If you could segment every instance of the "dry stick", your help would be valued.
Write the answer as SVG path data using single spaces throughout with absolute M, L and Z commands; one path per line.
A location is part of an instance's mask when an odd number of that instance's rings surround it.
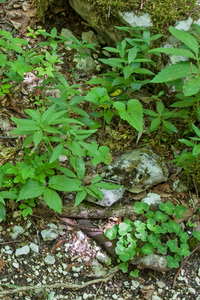
M 108 276 L 107 277 L 93 280 L 80 285 L 79 284 L 61 283 L 57 283 L 50 285 L 45 285 L 37 286 L 39 285 L 33 286 L 28 286 L 30 287 L 25 286 L 6 291 L 0 292 L 0 296 L 17 293 L 25 291 L 28 291 L 36 289 L 46 289 L 61 288 L 65 288 L 74 290 L 78 290 L 84 288 L 89 285 L 94 284 L 101 282 L 106 282 L 108 281 L 118 272 L 119 268 L 118 266 L 117 266 L 113 268 L 108 272 Z M 0 287 L 1 288 L 7 284 L 2 284 Z
M 176 285 L 176 280 L 179 274 L 185 263 L 196 250 L 200 249 L 200 245 L 198 245 L 190 254 L 183 262 L 180 267 L 175 276 L 173 284 L 173 289 Z

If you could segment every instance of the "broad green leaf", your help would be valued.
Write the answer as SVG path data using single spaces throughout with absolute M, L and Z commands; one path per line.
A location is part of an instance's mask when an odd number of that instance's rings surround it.
M 165 127 L 171 131 L 178 133 L 177 129 L 176 128 L 171 122 L 167 121 L 163 121 L 163 123 L 164 127 Z
M 48 120 L 50 116 L 52 116 L 54 113 L 56 104 L 55 106 L 55 104 L 53 105 L 44 112 L 42 116 L 42 123 L 45 124 L 49 124 Z
M 116 77 L 112 83 L 112 86 L 120 85 L 125 83 L 125 78 L 123 77 L 117 77 L 117 79 Z
M 115 184 L 112 183 L 101 182 L 97 183 L 94 185 L 100 188 L 108 190 L 118 189 L 124 186 Z
M 91 144 L 81 141 L 77 142 L 85 149 L 91 153 L 93 153 L 95 155 L 99 156 L 100 154 L 98 150 Z
M 161 120 L 159 116 L 158 118 L 154 119 L 151 123 L 150 129 L 153 130 L 157 129 L 157 128 L 161 122 Z
M 99 175 L 97 176 L 96 176 L 92 179 L 91 184 L 94 184 L 102 180 L 103 175 Z
M 151 82 L 154 83 L 159 83 L 172 81 L 182 77 L 189 76 L 191 73 L 191 67 L 189 63 L 187 62 L 179 62 L 181 63 L 174 64 L 167 67 L 157 74 Z M 198 73 L 198 69 L 193 65 L 193 71 Z
M 200 79 L 198 75 L 200 75 L 198 74 L 196 75 L 194 75 L 188 76 L 184 82 L 183 87 L 183 91 L 185 96 L 191 96 L 197 94 L 200 90 Z
M 1 191 L 0 193 L 0 197 L 8 199 L 13 199 L 17 198 L 17 196 L 14 192 L 10 191 Z
M 30 109 L 26 109 L 24 110 L 26 114 L 30 115 L 33 119 L 38 121 L 39 120 L 40 122 L 41 115 L 39 111 L 37 110 Z
M 198 52 L 199 46 L 197 40 L 192 35 L 187 32 L 180 30 L 177 29 L 170 26 L 169 29 L 169 30 L 173 36 L 174 36 L 178 39 L 190 49 L 195 52 L 196 55 Z
M 198 136 L 200 137 L 200 132 L 199 128 L 192 123 L 192 127 L 194 131 L 197 135 Z
M 75 173 L 68 169 L 64 167 L 59 166 L 55 168 L 57 169 L 68 177 L 75 178 L 76 180 L 77 177 Z
M 143 109 L 143 112 L 148 115 L 155 117 L 159 116 L 158 115 L 157 113 L 152 110 L 147 109 Z
M 127 79 L 134 71 L 130 66 L 126 66 L 123 70 L 124 78 Z
M 44 191 L 44 200 L 49 207 L 55 211 L 57 211 L 59 213 L 63 212 L 62 211 L 62 201 L 59 195 L 53 190 L 49 188 L 46 188 Z
M 85 164 L 82 158 L 83 157 L 77 157 L 76 160 L 76 170 L 77 176 L 79 180 L 82 180 L 85 174 Z
M 81 191 L 79 191 L 76 195 L 74 207 L 78 206 L 85 198 L 87 194 L 85 190 Z
M 0 218 L 5 221 L 6 221 L 6 211 L 5 207 L 1 202 L 0 205 Z
M 36 181 L 32 179 L 29 179 L 25 184 L 20 191 L 19 196 L 17 200 L 17 202 L 21 200 L 26 199 L 34 198 L 38 197 L 42 195 L 45 189 L 45 186 L 40 184 Z
M 170 55 L 181 56 L 192 58 L 195 58 L 194 54 L 188 50 L 179 48 L 156 48 L 151 50 L 150 50 L 147 52 L 154 53 L 158 53 L 156 52 L 168 54 Z
M 112 47 L 104 47 L 103 49 L 109 52 L 118 53 L 121 51 L 117 49 Z
M 162 102 L 160 101 L 158 101 L 157 103 L 157 107 L 156 105 L 157 109 L 156 107 L 158 113 L 161 115 L 164 109 L 164 106 Z
M 52 155 L 50 159 L 50 162 L 48 163 L 51 163 L 58 159 L 60 155 L 61 155 L 64 148 L 64 144 L 62 143 L 60 143 L 60 145 L 59 143 L 53 151 Z
M 72 179 L 67 177 L 63 175 L 57 175 L 50 178 L 49 183 L 50 188 L 60 191 L 73 192 L 79 191 L 81 190 L 80 185 L 81 185 L 81 181 L 76 179 Z
M 193 149 L 192 153 L 194 156 L 199 154 L 200 152 L 200 144 L 196 145 Z
M 133 68 L 133 73 L 140 74 L 154 75 L 155 74 L 151 71 L 147 69 L 143 68 L 135 68 L 134 70 Z
M 33 139 L 35 147 L 39 146 L 38 145 L 41 141 L 43 136 L 43 132 L 41 131 L 36 131 L 33 136 Z
M 125 103 L 119 102 L 120 101 L 114 103 L 113 106 L 117 109 L 120 116 L 123 120 L 125 120 L 137 130 L 140 132 L 142 132 L 143 128 L 143 108 L 141 104 L 138 100 L 134 99 L 130 99 L 128 102 L 127 109 L 126 108 L 124 104 Z
M 135 58 L 137 54 L 137 47 L 134 47 L 129 51 L 128 56 L 128 62 L 129 64 L 134 61 Z

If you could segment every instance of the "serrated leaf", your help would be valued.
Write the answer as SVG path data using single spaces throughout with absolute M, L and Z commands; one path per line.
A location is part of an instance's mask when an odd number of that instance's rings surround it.
M 59 213 L 63 212 L 62 211 L 62 201 L 59 195 L 53 190 L 49 188 L 46 188 L 44 191 L 44 200 L 49 207 L 54 210 L 58 212 Z
M 169 29 L 169 30 L 172 34 L 174 36 L 178 39 L 190 49 L 195 52 L 196 55 L 198 52 L 199 46 L 197 40 L 192 35 L 187 32 L 180 30 L 177 29 L 170 26 Z
M 198 75 L 195 76 L 193 75 L 188 77 L 187 78 L 184 82 L 183 87 L 183 91 L 185 96 L 190 96 L 194 95 L 198 93 L 200 89 L 200 79 Z
M 39 184 L 38 182 L 32 179 L 29 179 L 25 184 L 20 191 L 19 196 L 17 200 L 17 202 L 21 200 L 26 199 L 34 198 L 38 197 L 42 195 L 45 189 L 44 185 Z
M 153 83 L 157 83 L 168 82 L 187 76 L 189 76 L 191 73 L 191 67 L 189 63 L 185 62 L 181 62 L 169 66 L 167 67 L 157 74 L 151 82 Z M 198 69 L 193 65 L 193 71 L 198 73 Z
M 10 191 L 1 191 L 0 193 L 0 197 L 7 199 L 13 199 L 17 198 L 17 196 L 14 192 Z

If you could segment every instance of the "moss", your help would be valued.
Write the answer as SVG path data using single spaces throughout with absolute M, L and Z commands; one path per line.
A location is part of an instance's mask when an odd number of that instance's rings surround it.
M 45 16 L 47 11 L 55 1 L 56 0 L 38 0 L 37 3 L 37 16 L 39 20 L 39 21 L 44 22 L 45 20 Z
M 100 12 L 102 17 L 106 19 L 110 17 L 116 17 L 118 12 L 133 11 L 137 14 L 148 12 L 151 16 L 153 24 L 153 33 L 160 33 L 168 35 L 168 30 L 169 26 L 173 26 L 177 20 L 186 19 L 190 17 L 197 20 L 200 7 L 196 5 L 196 0 L 167 0 L 163 1 L 159 0 L 149 0 L 144 3 L 141 9 L 141 1 L 135 0 L 86 0 L 89 2 L 93 3 L 94 11 Z

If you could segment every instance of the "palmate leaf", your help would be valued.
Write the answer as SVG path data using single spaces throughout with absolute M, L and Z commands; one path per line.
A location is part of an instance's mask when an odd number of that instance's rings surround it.
M 157 74 L 151 82 L 153 83 L 157 83 L 168 82 L 181 78 L 186 76 L 190 76 L 192 72 L 191 69 L 190 63 L 188 62 L 179 62 L 181 63 L 174 64 L 167 67 Z M 198 70 L 193 64 L 192 67 L 193 72 L 199 73 L 198 72 Z
M 112 105 L 118 110 L 118 113 L 123 120 L 125 120 L 137 130 L 140 132 L 142 132 L 143 126 L 143 108 L 141 104 L 138 100 L 134 99 L 128 100 L 127 109 L 123 102 L 116 102 Z

